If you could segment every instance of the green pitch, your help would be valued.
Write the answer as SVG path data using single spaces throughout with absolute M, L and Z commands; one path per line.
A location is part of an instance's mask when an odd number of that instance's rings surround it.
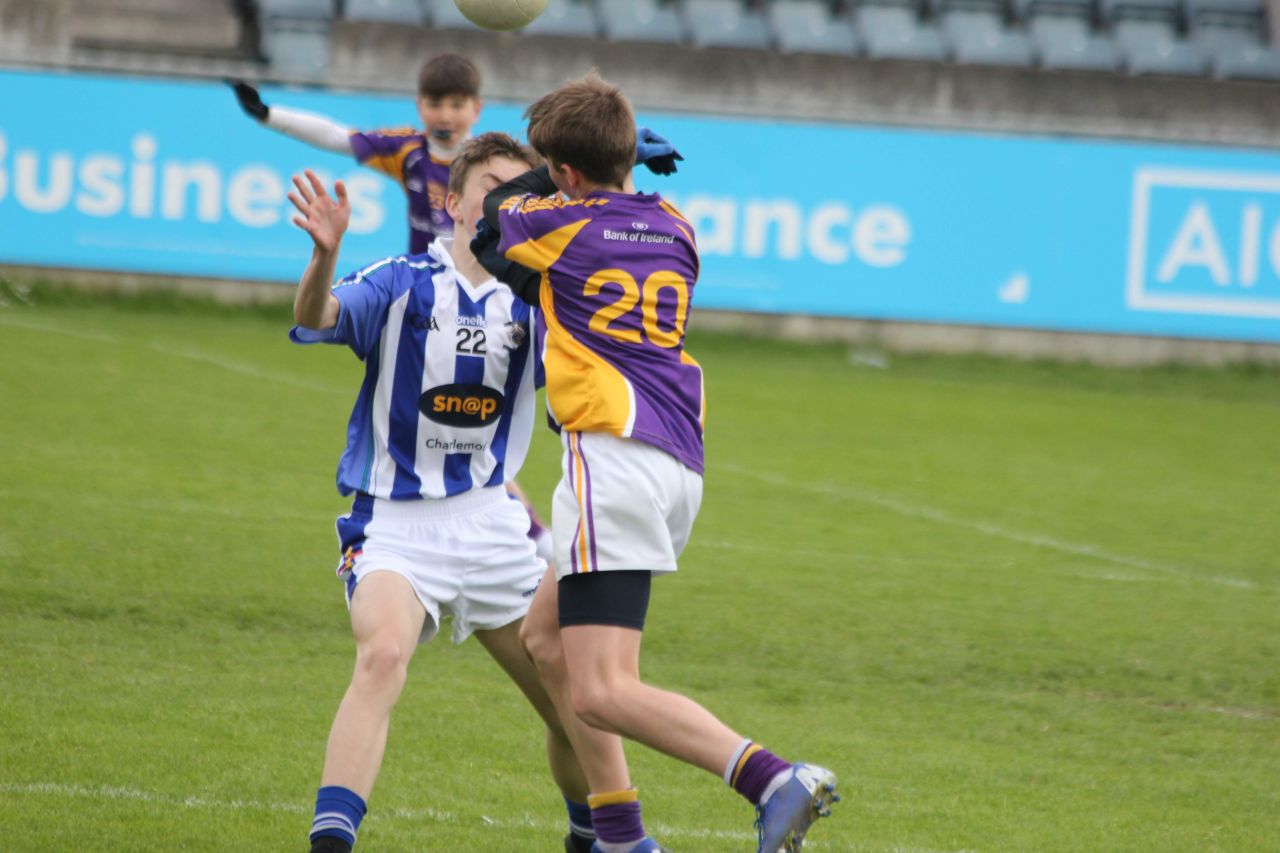
M 838 347 L 805 347 L 695 334 L 690 348 L 705 363 L 709 398 L 708 473 L 703 510 L 678 576 L 657 582 L 646 640 L 646 677 L 696 697 L 728 722 L 782 754 L 825 763 L 841 775 L 844 800 L 810 835 L 814 851 L 1268 851 L 1280 846 L 1280 371 L 1115 371 L 970 359 L 912 358 L 877 366 Z M 289 345 L 287 311 L 46 296 L 0 309 L 0 733 L 0 846 L 9 851 L 302 850 L 328 726 L 349 674 L 352 652 L 335 566 L 334 516 L 345 509 L 332 480 L 361 366 L 343 350 Z M 360 841 L 363 851 L 558 851 L 565 813 L 544 769 L 536 720 L 476 644 L 434 643 L 416 657 Z M 716 780 L 635 746 L 629 751 L 651 829 L 680 853 L 754 850 L 751 809 Z M 522 482 L 544 509 L 557 473 L 557 443 L 541 430 Z

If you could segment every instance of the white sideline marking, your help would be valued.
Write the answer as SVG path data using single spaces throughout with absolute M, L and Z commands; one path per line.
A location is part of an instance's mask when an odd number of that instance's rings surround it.
M 1259 585 L 1248 580 L 1216 575 L 1201 575 L 1187 569 L 1111 552 L 1092 545 L 1066 542 L 1037 534 L 1020 532 L 986 522 L 968 520 L 931 507 L 913 504 L 868 490 L 832 484 L 796 482 L 780 476 L 763 473 L 732 464 L 720 464 L 717 469 L 772 485 L 820 495 L 852 500 L 889 510 L 905 516 L 975 531 L 989 536 L 1147 571 L 1156 572 L 1190 581 L 1196 581 L 1233 588 L 1256 589 Z
M 71 330 L 44 323 L 18 319 L 9 314 L 0 314 L 0 324 L 32 331 L 49 332 L 102 343 L 121 343 L 121 339 L 116 336 L 105 334 Z
M 253 365 L 232 361 L 194 350 L 180 350 L 157 344 L 147 344 L 148 349 L 165 354 L 198 362 L 252 378 L 318 392 L 350 396 L 350 390 L 330 385 L 311 382 L 304 379 L 263 371 Z
M 252 800 L 224 800 L 199 796 L 174 796 L 119 786 L 93 786 L 53 783 L 0 783 L 0 794 L 61 796 L 98 800 L 121 800 L 155 804 L 170 807 L 232 811 L 261 811 L 305 815 L 312 814 L 312 806 L 300 803 L 281 803 Z M 422 809 L 389 808 L 376 810 L 371 816 L 372 821 L 402 820 L 463 825 L 473 822 L 501 830 L 523 829 L 551 833 L 563 830 L 566 824 L 562 821 L 537 820 L 527 815 L 513 819 L 480 815 L 465 818 L 455 813 L 428 808 Z M 682 828 L 651 821 L 650 827 L 656 835 L 709 840 L 752 841 L 756 838 L 753 832 Z M 817 848 L 823 845 L 811 842 Z
M 95 786 L 54 783 L 0 783 L 0 794 L 59 796 L 98 800 L 118 800 L 140 802 L 187 809 L 208 809 L 228 811 L 259 811 L 303 815 L 312 814 L 312 806 L 300 803 L 283 803 L 236 799 L 226 800 L 197 796 L 174 796 L 120 786 Z M 537 820 L 527 815 L 515 819 L 495 818 L 484 815 L 465 818 L 454 813 L 429 808 L 421 809 L 388 808 L 378 810 L 370 815 L 369 821 L 428 821 L 447 824 L 462 825 L 473 822 L 500 830 L 524 829 L 547 833 L 564 831 L 564 821 Z M 655 836 L 755 843 L 755 832 L 696 829 L 649 821 L 648 825 Z M 944 853 L 936 850 L 915 847 L 865 848 L 859 846 L 856 850 L 878 850 L 882 853 Z M 806 849 L 836 849 L 833 845 L 821 839 L 806 840 Z M 951 853 L 973 853 L 960 849 Z
M 325 516 L 309 512 L 283 510 L 276 506 L 270 509 L 256 510 L 245 510 L 223 504 L 177 499 L 129 498 L 128 503 L 130 507 L 159 514 L 183 514 L 220 517 L 237 521 L 263 522 L 278 521 L 313 523 L 319 519 L 324 520 Z M 77 493 L 59 498 L 60 504 L 74 503 L 82 508 L 97 509 L 119 507 L 119 497 L 114 495 Z M 19 498 L 26 494 L 23 490 L 0 488 L 0 498 Z M 11 539 L 0 533 L 0 556 L 4 555 L 9 547 L 16 548 Z
M 253 365 L 229 360 L 206 353 L 188 349 L 176 349 L 160 344 L 137 341 L 128 341 L 149 350 L 171 356 L 190 360 L 263 381 L 272 382 L 306 390 L 349 396 L 349 389 L 314 382 L 292 376 L 264 371 Z M 11 316 L 0 314 L 0 324 L 32 331 L 48 332 L 99 343 L 124 344 L 126 340 L 114 335 L 69 329 L 49 324 L 17 319 Z

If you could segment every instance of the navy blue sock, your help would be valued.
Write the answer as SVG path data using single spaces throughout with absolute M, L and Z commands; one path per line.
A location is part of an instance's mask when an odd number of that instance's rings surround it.
M 580 840 L 585 842 L 585 849 L 589 849 L 590 843 L 595 841 L 596 835 L 592 823 L 590 807 L 586 804 L 573 802 L 566 797 L 565 802 L 568 814 L 570 833 L 576 841 Z
M 340 786 L 325 786 L 318 790 L 316 802 L 315 815 L 310 835 L 311 841 L 323 836 L 339 838 L 354 846 L 359 825 L 368 810 L 365 801 L 351 790 Z

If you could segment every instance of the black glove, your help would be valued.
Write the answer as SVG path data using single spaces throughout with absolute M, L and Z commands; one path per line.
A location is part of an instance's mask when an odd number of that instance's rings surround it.
M 264 122 L 268 119 L 269 108 L 261 99 L 259 92 L 255 87 L 241 80 L 228 80 L 227 82 L 233 89 L 240 106 L 247 115 L 259 122 Z
M 498 253 L 500 234 L 483 219 L 478 222 L 475 235 L 470 244 L 472 253 L 482 267 L 500 281 L 508 286 L 517 297 L 532 305 L 538 305 L 541 276 L 538 272 L 506 258 Z

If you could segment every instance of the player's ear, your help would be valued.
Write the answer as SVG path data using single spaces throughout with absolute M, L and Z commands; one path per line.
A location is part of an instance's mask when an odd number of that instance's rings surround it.
M 448 216 L 457 223 L 461 219 L 460 195 L 451 191 L 446 194 L 445 203 L 445 210 Z
M 570 186 L 576 189 L 582 186 L 584 182 L 584 176 L 581 171 L 568 164 L 563 164 L 562 166 L 565 175 Z

